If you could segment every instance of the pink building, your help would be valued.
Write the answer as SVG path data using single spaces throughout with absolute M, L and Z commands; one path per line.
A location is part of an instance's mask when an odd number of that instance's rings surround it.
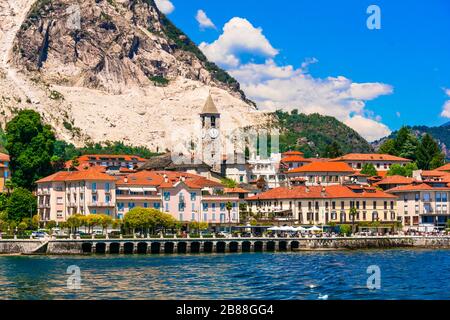
M 62 171 L 37 181 L 38 210 L 42 221 L 54 221 L 61 222 L 66 221 L 69 216 L 77 213 L 86 215 L 91 214 L 105 214 L 115 216 L 115 205 L 116 201 L 115 188 L 115 178 L 102 172 L 98 169 L 90 168 L 92 169 L 81 171 Z
M 74 214 L 106 214 L 116 218 L 122 219 L 128 211 L 136 207 L 149 208 L 154 208 L 170 214 L 176 219 L 183 222 L 197 221 L 206 222 L 213 226 L 228 223 L 239 223 L 239 195 L 224 195 L 224 189 L 221 184 L 196 175 L 183 172 L 161 171 L 142 171 L 126 175 L 114 176 L 104 173 L 101 167 L 94 167 L 86 170 L 70 172 L 59 172 L 38 181 L 38 208 L 42 221 L 48 221 L 53 220 L 59 222 L 66 221 L 68 217 Z M 233 206 L 229 214 L 226 208 L 228 201 Z

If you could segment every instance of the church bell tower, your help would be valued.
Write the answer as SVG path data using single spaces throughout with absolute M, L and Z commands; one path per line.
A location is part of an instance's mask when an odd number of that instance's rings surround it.
M 200 115 L 202 127 L 202 153 L 201 157 L 202 161 L 209 165 L 213 168 L 213 171 L 220 172 L 221 160 L 222 162 L 221 155 L 220 118 L 220 114 L 212 98 L 210 93 Z

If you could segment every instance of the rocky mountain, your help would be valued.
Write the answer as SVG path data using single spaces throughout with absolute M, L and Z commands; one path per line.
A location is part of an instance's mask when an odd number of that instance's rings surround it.
M 439 144 L 447 159 L 450 159 L 450 123 L 446 123 L 442 125 L 434 127 L 422 126 L 412 126 L 410 127 L 412 131 L 416 136 L 416 137 L 420 137 L 427 133 L 429 133 Z M 381 139 L 372 143 L 372 146 L 377 150 L 381 144 L 385 142 L 387 139 L 395 137 L 398 131 L 393 131 L 390 136 Z
M 3 126 L 19 109 L 26 108 L 33 109 L 41 113 L 45 121 L 53 126 L 61 139 L 81 145 L 87 142 L 120 141 L 131 144 L 146 146 L 154 150 L 161 150 L 172 143 L 171 134 L 177 130 L 184 136 L 192 135 L 199 120 L 199 114 L 210 92 L 221 114 L 223 128 L 231 130 L 240 127 L 265 125 L 272 117 L 257 110 L 254 104 L 245 97 L 236 80 L 208 60 L 191 40 L 162 14 L 152 0 L 2 0 L 0 4 L 0 102 L 1 121 Z

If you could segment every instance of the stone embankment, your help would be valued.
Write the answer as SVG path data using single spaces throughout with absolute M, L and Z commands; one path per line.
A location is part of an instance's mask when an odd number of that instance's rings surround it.
M 6 255 L 15 254 L 46 254 L 63 255 L 92 254 L 171 254 L 176 253 L 180 254 L 193 253 L 224 253 L 257 252 L 302 251 L 355 250 L 359 249 L 388 248 L 450 248 L 450 237 L 440 237 L 430 236 L 426 237 L 406 236 L 394 237 L 350 237 L 328 238 L 203 238 L 195 239 L 191 238 L 175 239 L 156 238 L 122 239 L 69 239 L 63 240 L 59 239 L 41 240 L 0 240 L 0 254 Z

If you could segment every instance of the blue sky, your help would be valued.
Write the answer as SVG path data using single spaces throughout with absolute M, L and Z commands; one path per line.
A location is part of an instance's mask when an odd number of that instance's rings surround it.
M 334 1 L 279 0 L 275 2 L 267 0 L 229 0 L 225 1 L 207 0 L 158 0 L 160 6 L 164 6 L 169 18 L 198 44 L 209 58 L 227 70 L 242 83 L 244 91 L 263 109 L 298 109 L 305 112 L 316 112 L 332 115 L 354 128 L 370 141 L 404 125 L 441 125 L 450 119 L 450 72 L 450 1 L 443 0 L 389 1 L 372 0 Z M 367 7 L 372 4 L 378 5 L 381 10 L 381 30 L 369 30 L 366 25 Z M 198 10 L 202 10 L 202 27 L 196 18 Z

